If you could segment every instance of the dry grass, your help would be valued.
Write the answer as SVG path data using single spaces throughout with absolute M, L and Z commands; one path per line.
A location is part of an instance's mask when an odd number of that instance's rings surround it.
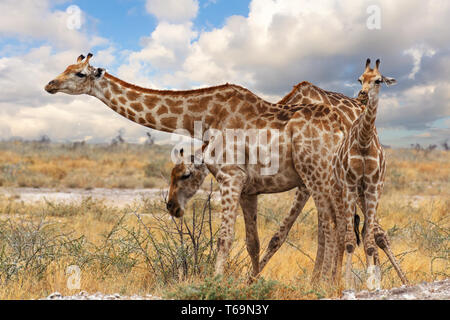
M 185 233 L 182 244 L 175 223 L 169 218 L 162 200 L 143 200 L 124 209 L 120 209 L 87 199 L 80 203 L 62 204 L 48 202 L 32 204 L 23 203 L 18 199 L 8 199 L 0 195 L 0 299 L 31 299 L 43 297 L 55 291 L 68 295 L 84 290 L 90 292 L 117 293 L 129 295 L 149 293 L 166 297 L 185 298 L 239 298 L 314 299 L 339 295 L 343 288 L 312 288 L 308 282 L 313 268 L 317 238 L 317 213 L 311 199 L 292 229 L 287 242 L 271 260 L 261 276 L 265 279 L 248 288 L 246 277 L 250 263 L 245 250 L 245 234 L 242 214 L 237 219 L 236 236 L 226 280 L 210 278 L 215 259 L 206 259 L 214 255 L 215 245 L 209 249 L 218 228 L 220 207 L 216 202 L 211 205 L 212 221 L 206 220 L 200 242 L 202 251 L 196 251 L 205 260 L 199 260 L 198 268 L 186 270 L 186 262 L 193 266 L 191 238 Z M 449 257 L 450 199 L 449 194 L 450 158 L 448 152 L 435 151 L 427 153 L 413 150 L 388 150 L 388 175 L 378 214 L 382 226 L 389 234 L 393 249 L 411 283 L 449 278 Z M 169 149 L 147 150 L 137 146 L 128 146 L 126 150 L 108 150 L 86 145 L 86 150 L 64 150 L 61 145 L 39 153 L 30 146 L 21 146 L 7 149 L 4 144 L 0 150 L 0 163 L 3 185 L 19 187 L 19 172 L 24 171 L 30 180 L 34 177 L 37 187 L 64 187 L 70 177 L 77 179 L 75 172 L 85 172 L 77 183 L 83 188 L 96 186 L 111 187 L 115 184 L 108 180 L 108 173 L 115 175 L 109 179 L 122 182 L 123 187 L 141 187 L 141 180 L 156 174 L 158 165 L 148 166 L 152 159 L 160 161 L 163 171 L 171 167 L 162 160 L 168 158 Z M 294 194 L 288 192 L 280 195 L 265 195 L 260 197 L 258 226 L 263 250 L 288 211 Z M 381 251 L 383 279 L 382 286 L 388 288 L 400 286 L 400 282 Z M 66 267 L 74 264 L 81 267 L 81 290 L 67 289 Z M 365 276 L 364 254 L 359 247 L 353 263 L 354 273 L 363 280 Z M 197 196 L 196 216 L 197 222 L 205 202 Z M 192 231 L 193 213 L 191 209 L 185 218 Z M 134 214 L 136 210 L 141 214 L 145 227 Z M 164 183 L 155 179 L 155 185 Z M 363 281 L 357 285 L 364 288 Z M 162 253 L 166 258 L 160 259 Z

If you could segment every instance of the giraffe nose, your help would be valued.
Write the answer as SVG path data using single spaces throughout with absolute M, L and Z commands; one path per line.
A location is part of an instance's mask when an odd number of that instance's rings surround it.
M 54 80 L 50 81 L 46 86 L 45 89 L 47 92 L 52 94 L 56 92 L 57 89 L 55 88 L 58 84 L 58 81 Z
M 171 211 L 174 207 L 174 202 L 171 200 L 170 199 L 167 203 L 166 208 L 167 206 L 167 210 Z

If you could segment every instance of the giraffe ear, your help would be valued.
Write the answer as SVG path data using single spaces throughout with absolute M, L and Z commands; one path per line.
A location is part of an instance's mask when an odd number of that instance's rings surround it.
M 383 76 L 382 77 L 382 81 L 388 86 L 389 86 L 397 84 L 397 80 L 396 79 Z

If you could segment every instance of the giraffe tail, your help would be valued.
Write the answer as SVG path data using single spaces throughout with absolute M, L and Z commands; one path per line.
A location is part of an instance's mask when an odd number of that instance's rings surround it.
M 360 222 L 360 218 L 358 214 L 356 213 L 355 212 L 354 219 L 354 229 L 356 237 L 357 245 L 359 246 L 361 242 L 360 237 L 360 232 L 359 228 Z

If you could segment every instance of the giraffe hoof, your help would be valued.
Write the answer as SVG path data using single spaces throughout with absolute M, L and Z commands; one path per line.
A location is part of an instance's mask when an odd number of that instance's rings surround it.
M 352 254 L 355 248 L 355 246 L 351 244 L 347 244 L 346 247 L 346 249 L 347 253 L 351 254 L 351 252 Z
M 368 250 L 366 251 L 368 256 L 372 256 L 375 252 L 375 248 L 371 247 L 366 249 Z

